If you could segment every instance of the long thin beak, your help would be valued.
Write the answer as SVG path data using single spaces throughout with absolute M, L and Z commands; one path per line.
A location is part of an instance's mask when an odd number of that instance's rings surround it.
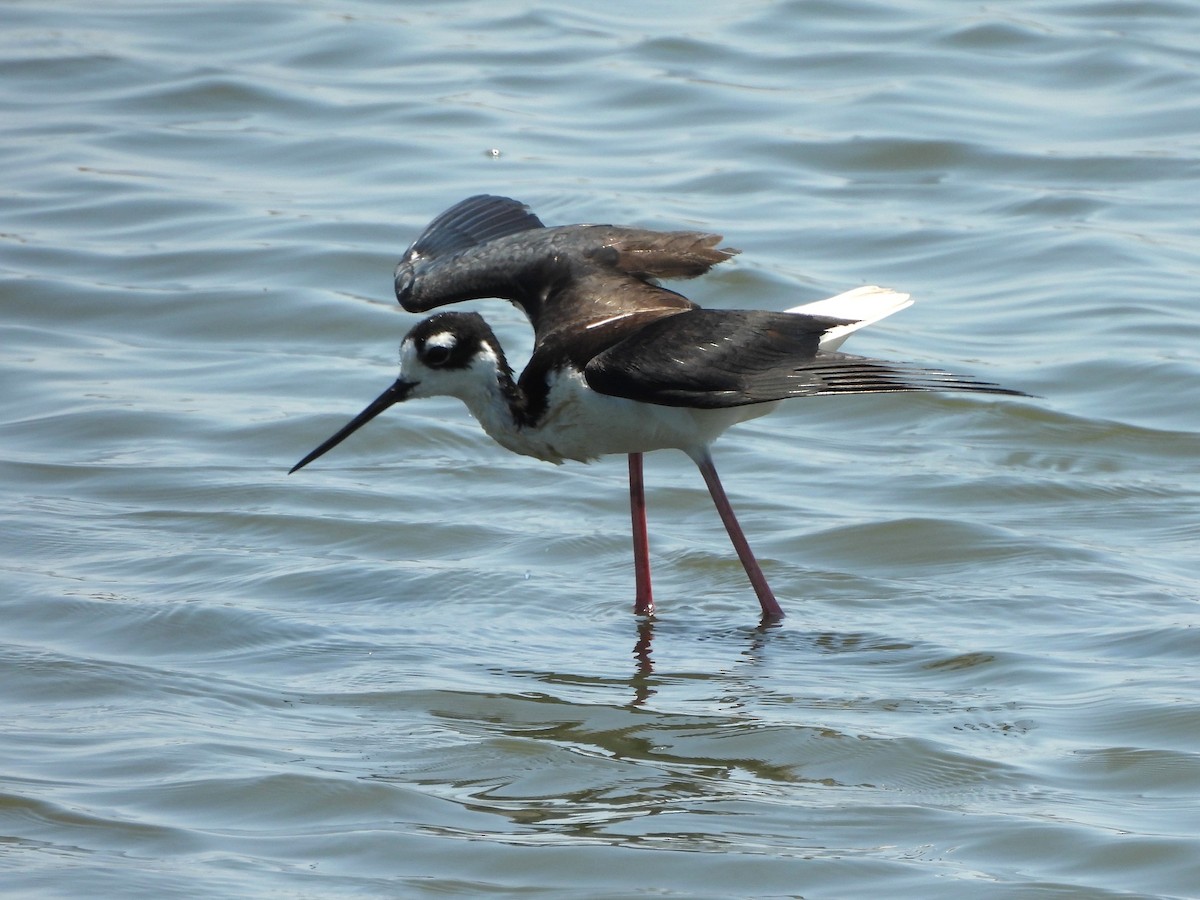
M 415 383 L 397 379 L 394 383 L 345 426 L 302 459 L 287 474 L 292 474 L 324 454 L 339 444 L 354 432 L 394 404 L 404 401 L 415 386 Z

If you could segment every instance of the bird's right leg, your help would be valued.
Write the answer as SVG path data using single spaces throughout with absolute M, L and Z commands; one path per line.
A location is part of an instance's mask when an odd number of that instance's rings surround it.
M 636 592 L 634 611 L 636 615 L 653 616 L 654 608 L 652 596 L 643 472 L 643 453 L 628 453 L 632 527 Z

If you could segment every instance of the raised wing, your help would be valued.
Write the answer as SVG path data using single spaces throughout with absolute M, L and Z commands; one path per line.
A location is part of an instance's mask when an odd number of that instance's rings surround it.
M 545 227 L 535 214 L 530 211 L 527 205 L 513 199 L 494 195 L 475 195 L 456 204 L 437 216 L 408 248 L 399 265 L 410 263 L 418 258 L 435 259 L 512 234 Z
M 701 408 L 721 408 L 800 397 L 837 394 L 915 391 L 961 391 L 1020 394 L 994 384 L 925 367 L 819 350 L 820 339 L 827 331 L 849 324 L 846 320 L 788 313 L 694 309 L 655 321 L 596 356 L 586 365 L 584 375 L 590 387 L 599 392 L 662 405 Z
M 575 328 L 620 315 L 648 310 L 689 308 L 694 305 L 679 295 L 658 286 L 652 279 L 694 277 L 737 252 L 718 246 L 721 236 L 698 232 L 664 232 L 610 225 L 567 225 L 548 228 L 519 201 L 487 194 L 468 198 L 435 218 L 407 251 L 395 269 L 395 288 L 398 301 L 409 312 L 424 312 L 450 303 L 492 297 L 510 300 L 522 308 L 533 323 L 539 339 L 570 322 Z

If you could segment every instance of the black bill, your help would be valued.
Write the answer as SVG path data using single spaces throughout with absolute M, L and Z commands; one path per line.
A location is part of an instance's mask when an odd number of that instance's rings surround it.
M 397 379 L 394 383 L 345 426 L 298 462 L 287 474 L 291 474 L 302 468 L 339 444 L 349 436 L 384 411 L 395 404 L 404 401 L 416 384 Z

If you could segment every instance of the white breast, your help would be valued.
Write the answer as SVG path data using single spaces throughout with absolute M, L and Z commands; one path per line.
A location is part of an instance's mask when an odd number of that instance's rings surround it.
M 536 427 L 516 428 L 506 416 L 494 415 L 495 406 L 473 411 L 490 437 L 511 451 L 556 463 L 566 460 L 589 461 L 604 455 L 676 449 L 691 453 L 707 446 L 726 429 L 739 422 L 769 413 L 778 403 L 757 404 L 723 409 L 693 409 L 655 405 L 597 393 L 588 387 L 579 372 L 563 372 L 552 377 L 548 400 L 548 411 Z

